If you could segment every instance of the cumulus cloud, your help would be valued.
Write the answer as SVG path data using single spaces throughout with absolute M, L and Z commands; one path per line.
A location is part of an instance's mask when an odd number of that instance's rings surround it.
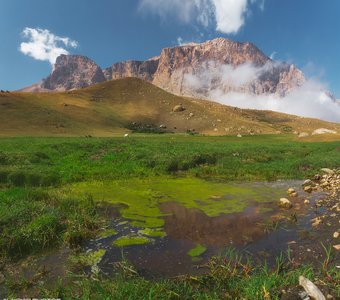
M 23 37 L 29 41 L 21 43 L 20 47 L 20 51 L 24 54 L 29 56 L 37 60 L 46 61 L 50 62 L 53 65 L 55 62 L 57 57 L 62 54 L 70 54 L 65 48 L 75 48 L 79 45 L 77 42 L 67 37 L 61 37 L 56 35 L 52 33 L 48 30 L 39 28 L 32 28 L 26 27 L 22 33 Z
M 195 21 L 206 28 L 213 23 L 217 31 L 228 34 L 236 34 L 244 24 L 247 13 L 250 9 L 250 4 L 257 3 L 263 11 L 264 7 L 264 0 L 156 0 L 140 0 L 139 8 L 143 11 L 147 11 L 157 15 L 162 19 L 166 19 L 168 16 L 177 17 L 181 22 L 188 23 Z
M 248 91 L 246 85 L 253 82 L 266 72 L 275 67 L 280 67 L 280 63 L 268 63 L 261 67 L 256 67 L 248 63 L 238 66 L 236 69 L 229 65 L 219 65 L 214 62 L 209 62 L 202 67 L 195 75 L 185 75 L 185 83 L 188 87 L 199 91 L 205 93 L 208 98 L 220 103 L 246 109 L 271 110 L 306 117 L 311 117 L 329 121 L 340 122 L 340 105 L 331 98 L 327 92 L 327 85 L 317 79 L 313 78 L 306 79 L 304 83 L 300 86 L 294 89 L 283 97 L 277 94 L 269 94 L 257 95 Z M 231 89 L 225 89 L 225 86 L 232 87 Z

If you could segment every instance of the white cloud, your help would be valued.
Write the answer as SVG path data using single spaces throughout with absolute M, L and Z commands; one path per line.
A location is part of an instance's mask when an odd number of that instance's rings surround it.
M 178 37 L 177 39 L 177 43 L 179 46 L 183 46 L 193 44 L 197 44 L 195 43 L 199 42 L 199 38 L 197 38 L 195 42 L 192 38 L 192 40 L 185 40 L 181 37 Z
M 216 27 L 217 30 L 224 33 L 237 33 L 244 24 L 245 20 L 245 13 L 247 10 L 248 0 L 212 0 L 215 7 Z
M 143 11 L 147 11 L 157 15 L 163 20 L 170 16 L 178 18 L 181 22 L 188 23 L 194 21 L 205 27 L 207 27 L 214 23 L 217 31 L 228 34 L 236 34 L 245 23 L 246 14 L 249 10 L 249 3 L 258 3 L 262 11 L 264 8 L 264 0 L 140 0 L 139 8 Z
M 56 35 L 45 29 L 35 28 L 31 28 L 27 27 L 23 30 L 22 34 L 24 38 L 28 39 L 28 42 L 21 43 L 20 47 L 20 51 L 24 54 L 34 58 L 34 59 L 44 61 L 48 61 L 53 65 L 57 57 L 62 54 L 70 54 L 65 48 L 75 48 L 79 45 L 77 42 L 67 37 L 61 37 Z
M 255 81 L 266 71 L 273 67 L 279 67 L 280 63 L 268 63 L 261 67 L 256 67 L 248 63 L 241 65 L 236 68 L 229 65 L 221 65 L 215 62 L 209 62 L 193 75 L 185 75 L 185 83 L 190 88 L 208 93 L 206 97 L 220 103 L 241 108 L 265 110 L 270 110 L 307 117 L 317 118 L 329 121 L 340 122 L 340 105 L 333 100 L 326 92 L 328 87 L 318 79 L 307 79 L 301 86 L 294 89 L 284 97 L 274 94 L 268 94 L 256 95 L 248 91 L 245 85 Z M 235 87 L 226 90 L 224 86 Z
M 275 60 L 274 59 L 277 54 L 277 52 L 275 51 L 271 53 L 270 58 L 271 60 Z

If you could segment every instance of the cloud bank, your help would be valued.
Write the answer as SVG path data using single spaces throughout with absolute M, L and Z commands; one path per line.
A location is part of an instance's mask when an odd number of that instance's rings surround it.
M 62 54 L 70 54 L 65 48 L 75 48 L 79 45 L 77 42 L 67 37 L 61 37 L 56 35 L 45 29 L 36 28 L 32 28 L 26 27 L 22 33 L 23 37 L 29 41 L 21 43 L 19 50 L 24 54 L 33 58 L 37 60 L 47 61 L 54 65 L 56 58 Z
M 245 23 L 246 17 L 250 10 L 250 4 L 258 4 L 263 11 L 264 7 L 264 0 L 140 0 L 139 9 L 157 15 L 163 20 L 170 16 L 172 18 L 178 18 L 181 22 L 186 23 L 196 22 L 202 26 L 207 27 L 213 24 L 217 31 L 228 34 L 236 34 L 242 27 Z
M 279 67 L 280 63 L 268 63 L 261 67 L 256 67 L 249 63 L 246 63 L 235 68 L 229 65 L 219 65 L 214 62 L 209 62 L 193 75 L 185 75 L 185 84 L 191 89 L 202 91 L 206 93 L 207 98 L 220 103 L 241 108 L 248 109 L 269 110 L 301 116 L 316 118 L 328 121 L 336 122 L 340 122 L 340 106 L 327 92 L 327 85 L 314 78 L 309 78 L 300 86 L 294 89 L 283 97 L 276 94 L 267 94 L 257 95 L 247 90 L 247 84 L 254 82 L 262 75 L 273 67 Z M 225 86 L 229 87 L 232 86 L 232 89 L 226 90 Z

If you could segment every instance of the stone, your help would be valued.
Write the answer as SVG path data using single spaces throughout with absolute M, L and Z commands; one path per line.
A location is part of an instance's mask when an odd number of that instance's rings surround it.
M 242 135 L 240 134 L 237 135 L 238 138 L 242 138 Z
M 287 191 L 288 194 L 292 194 L 296 192 L 294 188 L 289 188 Z
M 299 279 L 299 285 L 302 286 L 310 297 L 315 300 L 326 300 L 325 296 L 322 293 L 316 285 L 309 280 L 303 276 L 300 276 Z
M 310 297 L 309 297 L 307 292 L 305 291 L 300 291 L 302 292 L 298 292 L 300 293 L 298 294 L 300 299 L 303 300 L 310 300 Z
M 158 127 L 161 129 L 166 129 L 168 127 L 164 124 L 162 124 Z
M 340 233 L 338 232 L 334 232 L 333 237 L 335 239 L 337 239 L 340 235 Z
M 279 204 L 279 207 L 287 209 L 289 209 L 293 207 L 293 205 L 291 201 L 285 198 L 281 198 L 279 201 L 278 206 Z
M 172 110 L 174 112 L 180 112 L 185 111 L 185 109 L 182 104 L 178 104 L 180 105 L 176 105 Z
M 340 251 L 340 244 L 336 245 L 333 245 L 333 248 L 338 251 Z
M 304 204 L 306 205 L 310 204 L 310 200 L 306 199 L 305 201 L 304 199 Z
M 336 173 L 334 171 L 328 168 L 323 168 L 320 170 L 328 175 L 333 175 Z
M 313 189 L 312 187 L 308 185 L 309 186 L 305 186 L 304 189 L 305 192 L 310 193 L 314 190 Z
M 337 133 L 336 131 L 324 128 L 320 128 L 315 130 L 314 130 L 312 134 L 313 135 L 331 134 L 335 134 Z
M 311 185 L 309 186 L 313 185 L 313 182 L 309 179 L 307 180 L 305 180 L 302 185 L 305 186 Z
M 300 138 L 308 137 L 310 135 L 308 133 L 304 132 L 301 133 L 297 136 Z
M 321 177 L 321 175 L 320 174 L 316 174 L 314 177 L 314 180 L 319 181 L 320 181 Z
M 319 225 L 321 222 L 322 224 L 322 219 L 319 217 L 317 217 L 311 220 L 312 222 L 312 226 L 315 227 Z

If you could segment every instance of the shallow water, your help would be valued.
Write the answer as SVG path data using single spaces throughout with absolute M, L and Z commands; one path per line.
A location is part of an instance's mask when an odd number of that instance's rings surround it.
M 317 193 L 309 194 L 302 192 L 300 181 L 282 181 L 271 183 L 237 183 L 209 182 L 197 179 L 183 179 L 150 182 L 140 181 L 112 185 L 108 183 L 94 189 L 95 185 L 87 185 L 95 200 L 110 203 L 109 208 L 116 207 L 122 216 L 117 217 L 115 208 L 111 226 L 115 234 L 92 240 L 85 245 L 85 250 L 89 253 L 101 249 L 107 250 L 98 266 L 104 273 L 113 274 L 115 263 L 125 257 L 136 267 L 139 273 L 147 277 L 174 276 L 182 274 L 196 274 L 206 271 L 202 265 L 212 256 L 223 252 L 228 248 L 235 248 L 261 262 L 266 259 L 269 263 L 283 251 L 287 251 L 289 243 L 301 239 L 301 232 L 311 229 L 310 219 L 319 213 L 313 209 L 313 203 L 322 195 Z M 287 197 L 286 190 L 293 186 L 299 193 L 299 197 L 291 200 L 295 203 L 295 208 L 287 211 L 279 209 L 277 205 L 278 198 Z M 188 252 L 199 244 L 207 250 L 199 257 L 191 257 Z M 116 247 L 117 240 L 131 236 L 124 247 Z M 150 239 L 148 244 L 136 245 L 141 237 Z M 151 236 L 156 227 L 156 233 L 166 233 L 164 237 Z M 307 206 L 303 204 L 304 199 L 309 199 L 312 203 Z

